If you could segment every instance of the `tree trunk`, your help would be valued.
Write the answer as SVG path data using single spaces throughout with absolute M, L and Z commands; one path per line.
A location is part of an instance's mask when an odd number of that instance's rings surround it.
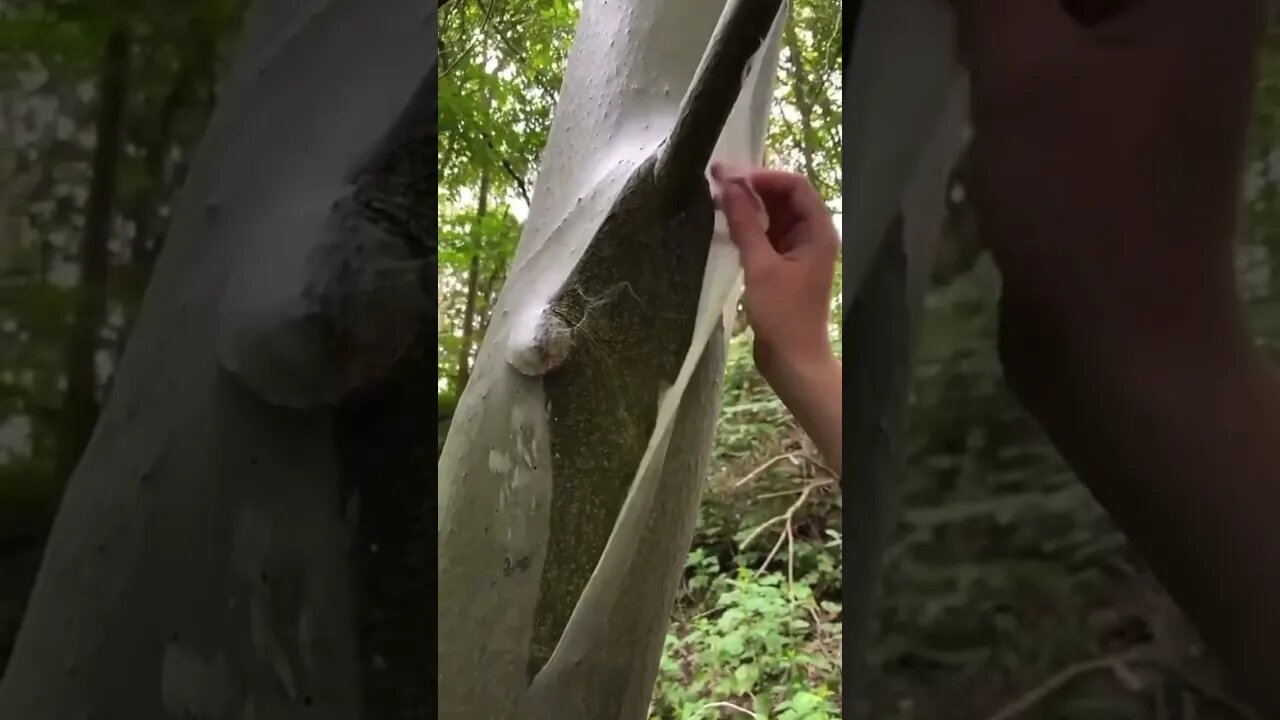
M 950 89 L 962 71 L 958 67 L 953 13 L 947 0 L 867 0 L 860 10 L 856 35 L 845 66 L 846 109 L 843 184 L 858 191 L 846 193 L 844 212 L 846 234 L 843 273 L 845 295 L 855 296 L 891 221 L 898 212 L 903 191 L 917 171 L 917 163 L 943 111 Z
M 736 252 L 714 214 L 704 172 L 710 159 L 759 163 L 782 22 L 779 0 L 689 3 L 682 0 L 586 0 L 523 235 L 441 455 L 438 538 L 440 716 L 445 720 L 483 718 L 630 720 L 646 717 L 673 597 L 692 535 L 713 433 L 725 354 L 725 315 L 736 303 L 741 281 Z
M 480 267 L 481 237 L 481 226 L 486 215 L 490 185 L 490 179 L 487 169 L 482 171 L 475 225 L 472 230 L 472 255 L 468 275 L 464 314 L 457 362 L 458 366 L 455 382 L 455 392 L 460 394 L 470 377 L 470 359 L 472 351 Z
M 844 292 L 855 298 L 845 316 L 845 338 L 852 338 L 853 353 L 846 353 L 846 374 L 852 379 L 846 429 L 852 461 L 846 474 L 845 563 L 845 661 L 851 686 L 845 689 L 856 717 L 867 714 L 869 670 L 866 663 L 885 547 L 894 522 L 893 478 L 900 460 L 901 438 L 916 332 L 930 268 L 944 221 L 947 180 L 963 146 L 967 85 L 956 61 L 952 11 L 940 0 L 882 0 L 866 4 L 857 22 L 855 45 L 845 53 L 850 103 L 843 183 L 860 191 L 847 196 Z
M 87 206 L 84 232 L 79 251 L 80 274 L 73 322 L 67 351 L 66 384 L 59 431 L 56 476 L 60 483 L 69 477 L 88 441 L 98 416 L 98 384 L 95 364 L 99 338 L 106 315 L 108 281 L 109 243 L 113 227 L 116 192 L 116 174 L 121 151 L 121 130 L 126 101 L 132 39 L 128 29 L 121 27 L 110 32 L 105 43 L 102 74 L 98 86 L 98 109 L 95 127 L 96 135 L 90 191 Z
M 500 263 L 489 275 L 483 287 L 483 304 L 481 308 L 478 326 L 478 332 L 483 336 L 487 331 L 492 318 L 492 314 L 495 291 L 500 287 L 503 280 L 503 267 Z
M 331 720 L 435 717 L 429 577 L 429 439 L 423 432 L 433 412 L 427 274 L 435 253 L 436 5 L 415 0 L 385 0 L 371 13 L 363 0 L 260 0 L 249 14 L 239 52 L 186 183 L 107 405 L 64 496 L 0 692 L 0 717 L 39 720 L 196 717 Z

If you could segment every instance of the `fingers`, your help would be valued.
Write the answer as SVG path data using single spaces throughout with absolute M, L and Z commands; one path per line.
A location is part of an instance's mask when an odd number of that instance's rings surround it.
M 789 172 L 757 169 L 746 177 L 730 177 L 714 166 L 711 173 L 720 183 L 721 190 L 719 202 L 728 222 L 731 238 L 740 249 L 744 268 L 749 272 L 763 263 L 775 260 L 781 255 L 812 254 L 816 258 L 837 254 L 839 242 L 831 214 L 821 196 L 805 176 Z M 762 223 L 759 218 L 762 208 L 768 223 Z
M 831 213 L 822 197 L 806 177 L 796 173 L 762 170 L 751 175 L 752 185 L 763 199 L 770 218 L 769 234 L 778 250 L 788 255 L 798 251 L 804 253 L 819 251 L 821 257 L 838 252 L 839 240 Z
M 751 184 L 764 201 L 772 222 L 776 215 L 794 222 L 829 218 L 830 214 L 822 197 L 804 175 L 784 171 L 760 170 L 751 174 L 750 179 Z
M 757 199 L 744 185 L 746 181 L 740 178 L 723 183 L 719 197 L 719 204 L 725 215 L 729 229 L 730 238 L 739 249 L 744 270 L 750 274 L 757 268 L 775 258 L 777 254 L 772 246 L 760 221 L 760 210 Z

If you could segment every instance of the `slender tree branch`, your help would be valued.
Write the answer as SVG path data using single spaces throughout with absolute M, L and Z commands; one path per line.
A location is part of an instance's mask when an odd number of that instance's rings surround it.
M 475 37 L 472 42 L 441 72 L 441 76 L 447 75 L 464 59 L 471 53 L 483 38 L 483 31 L 489 22 L 496 0 L 490 0 L 483 17 L 479 26 L 475 31 Z M 442 3 L 437 7 L 442 7 L 444 3 Z
M 494 156 L 507 174 L 514 182 L 517 190 L 527 205 L 532 205 L 531 194 L 524 179 L 518 174 L 507 159 L 498 149 L 491 135 L 487 131 L 484 135 L 487 146 L 493 151 Z

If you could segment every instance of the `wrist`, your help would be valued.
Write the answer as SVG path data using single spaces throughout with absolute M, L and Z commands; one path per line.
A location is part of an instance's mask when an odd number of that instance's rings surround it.
M 777 348 L 757 341 L 754 347 L 754 355 L 757 368 L 763 377 L 785 402 L 800 389 L 820 382 L 833 374 L 839 376 L 840 364 L 829 344 L 817 345 L 807 348 Z
M 809 437 L 830 468 L 838 475 L 842 470 L 842 364 L 828 345 L 824 348 L 807 352 L 790 352 L 770 356 L 767 348 L 756 345 L 757 367 L 775 393 L 791 412 L 799 425 Z

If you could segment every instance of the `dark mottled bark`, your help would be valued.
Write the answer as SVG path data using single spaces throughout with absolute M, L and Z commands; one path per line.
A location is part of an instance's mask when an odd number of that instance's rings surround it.
M 546 376 L 545 390 L 550 414 L 552 466 L 557 488 L 552 497 L 550 542 L 545 563 L 530 665 L 531 678 L 549 658 L 605 546 L 655 425 L 660 388 L 671 386 L 689 347 L 713 225 L 712 200 L 704 182 L 698 194 L 677 194 L 674 187 L 655 185 L 652 162 L 642 167 L 597 235 L 553 309 L 569 327 L 576 327 L 579 340 L 565 365 Z
M 713 228 L 713 205 L 703 172 L 742 86 L 723 79 L 745 77 L 749 61 L 761 46 L 779 12 L 780 0 L 757 0 L 730 18 L 705 70 L 691 90 L 691 99 L 660 154 L 637 170 L 551 308 L 580 338 L 565 364 L 546 376 L 545 389 L 550 416 L 552 467 L 557 487 L 552 496 L 550 541 L 544 566 L 529 667 L 531 678 L 541 669 L 555 648 L 610 535 L 656 423 L 660 388 L 671 387 L 689 347 Z

